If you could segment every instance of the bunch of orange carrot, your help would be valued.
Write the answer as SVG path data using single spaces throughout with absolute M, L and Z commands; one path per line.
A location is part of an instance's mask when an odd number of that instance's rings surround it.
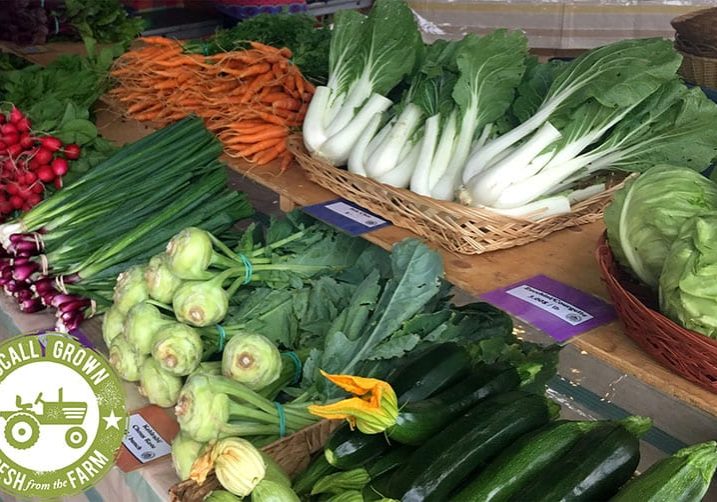
M 301 127 L 314 88 L 291 62 L 291 50 L 252 42 L 247 50 L 222 53 L 210 56 L 184 53 L 180 42 L 162 37 L 143 38 L 143 47 L 125 53 L 116 62 L 111 75 L 118 82 L 110 95 L 125 105 L 128 115 L 136 120 L 165 125 L 192 113 L 203 118 L 208 128 L 220 138 L 228 155 L 243 158 L 263 166 L 278 159 L 282 171 L 289 167 L 292 157 L 287 148 L 287 140 L 292 128 Z

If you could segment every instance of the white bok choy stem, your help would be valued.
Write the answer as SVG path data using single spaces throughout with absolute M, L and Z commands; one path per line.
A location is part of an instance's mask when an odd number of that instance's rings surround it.
M 319 149 L 322 144 L 329 138 L 326 129 L 325 117 L 331 95 L 331 89 L 324 86 L 317 86 L 315 92 L 309 105 L 305 119 L 302 128 L 304 143 L 308 151 L 312 153 Z
M 420 150 L 416 165 L 410 181 L 410 189 L 415 193 L 425 196 L 430 196 L 431 186 L 429 180 L 429 176 L 433 163 L 440 126 L 441 114 L 436 114 L 427 119 L 424 125 L 423 137 L 420 143 Z
M 538 200 L 525 205 L 509 209 L 505 209 L 482 206 L 486 209 L 496 213 L 515 218 L 537 221 L 556 216 L 571 213 L 571 206 L 569 198 L 563 195 L 558 195 Z
M 412 145 L 408 144 L 403 149 L 409 151 L 401 155 L 402 159 L 400 160 L 395 168 L 376 178 L 380 182 L 400 188 L 404 188 L 408 187 L 418 159 L 421 149 L 421 144 L 417 143 Z
M 568 194 L 568 198 L 571 204 L 572 205 L 586 200 L 594 196 L 604 192 L 607 188 L 606 183 L 599 183 L 581 189 L 577 189 Z
M 417 129 L 420 127 L 423 116 L 423 111 L 416 105 L 412 103 L 408 103 L 400 114 L 391 123 L 390 131 L 373 153 L 369 157 L 366 162 L 366 169 L 369 176 L 377 178 L 396 168 L 399 161 L 403 149 L 411 140 Z
M 468 205 L 481 205 L 490 206 L 494 204 L 506 187 L 518 181 L 534 175 L 543 167 L 539 162 L 531 162 L 539 156 L 546 158 L 540 154 L 563 135 L 549 122 L 545 122 L 538 131 L 525 142 L 517 148 L 501 162 L 494 166 L 470 179 L 465 188 L 461 193 L 461 200 Z
M 383 113 L 391 107 L 393 103 L 389 99 L 377 94 L 373 94 L 366 103 L 346 127 L 337 133 L 333 135 L 318 148 L 315 153 L 335 165 L 344 165 L 347 161 L 352 150 L 361 135 L 372 120 L 375 115 Z
M 348 171 L 363 176 L 368 176 L 366 170 L 366 161 L 368 154 L 369 145 L 372 139 L 378 130 L 381 122 L 381 114 L 375 114 L 365 131 L 356 143 L 350 154 L 348 161 Z

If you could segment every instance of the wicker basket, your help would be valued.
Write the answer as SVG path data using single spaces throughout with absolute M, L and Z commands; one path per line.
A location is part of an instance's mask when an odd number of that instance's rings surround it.
M 291 138 L 290 147 L 298 162 L 312 181 L 342 197 L 360 205 L 400 227 L 407 228 L 422 237 L 456 253 L 473 255 L 523 245 L 537 240 L 559 230 L 596 221 L 601 218 L 603 211 L 619 184 L 598 195 L 575 205 L 571 214 L 548 218 L 537 222 L 512 218 L 481 209 L 468 207 L 457 203 L 442 201 L 418 195 L 406 189 L 397 188 L 336 168 L 309 155 L 297 138 Z
M 635 283 L 618 266 L 603 235 L 598 244 L 596 255 L 602 276 L 618 314 L 625 326 L 626 334 L 648 354 L 667 368 L 708 390 L 717 393 L 717 341 L 684 328 L 647 305 L 656 306 L 656 299 L 642 287 Z
M 264 447 L 263 451 L 272 457 L 285 471 L 292 478 L 308 466 L 311 456 L 323 448 L 332 432 L 342 423 L 338 421 L 332 421 L 324 420 L 316 424 L 305 428 L 293 434 Z M 181 482 L 171 487 L 169 491 L 171 502 L 201 502 L 211 491 L 222 488 L 213 472 L 212 472 L 201 486 L 190 480 Z
M 677 34 L 678 45 L 686 52 L 697 55 L 708 56 L 717 56 L 717 8 L 708 8 L 690 12 L 672 19 L 671 23 Z
M 713 89 L 717 89 L 717 58 L 700 56 L 681 51 L 683 59 L 679 72 L 686 81 L 703 87 L 707 87 Z

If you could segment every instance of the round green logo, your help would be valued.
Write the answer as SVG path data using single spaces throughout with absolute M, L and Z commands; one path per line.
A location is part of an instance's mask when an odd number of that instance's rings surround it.
M 0 344 L 0 491 L 23 497 L 53 498 L 78 494 L 98 482 L 113 466 L 128 425 L 124 392 L 120 380 L 102 355 L 63 333 L 47 333 L 39 336 L 32 335 L 14 337 Z

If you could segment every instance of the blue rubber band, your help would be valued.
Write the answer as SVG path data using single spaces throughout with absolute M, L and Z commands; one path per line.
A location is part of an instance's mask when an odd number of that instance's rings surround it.
M 298 384 L 301 378 L 302 372 L 302 363 L 297 354 L 293 351 L 289 351 L 289 352 L 284 353 L 291 358 L 294 364 L 295 368 L 294 376 L 292 384 Z
M 224 347 L 226 338 L 226 333 L 224 327 L 219 324 L 214 325 L 219 333 L 219 343 L 218 352 L 222 351 Z
M 238 255 L 241 260 L 245 268 L 245 273 L 244 280 L 243 284 L 250 284 L 253 273 L 253 266 L 251 262 L 248 257 L 241 253 Z
M 274 401 L 274 404 L 277 410 L 279 421 L 279 434 L 280 438 L 286 437 L 286 419 L 284 407 L 279 403 Z
M 54 19 L 55 23 L 55 34 L 58 34 L 60 30 L 59 29 L 59 21 L 57 17 L 55 15 Z

